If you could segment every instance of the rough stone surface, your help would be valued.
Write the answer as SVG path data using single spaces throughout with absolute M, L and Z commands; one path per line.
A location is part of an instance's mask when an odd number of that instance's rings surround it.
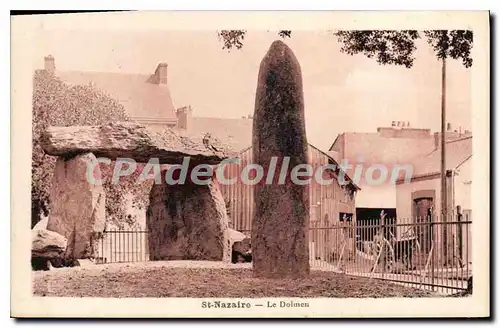
M 96 264 L 95 262 L 89 259 L 77 259 L 75 262 L 75 266 L 92 266 Z
M 249 238 L 244 239 L 244 240 L 233 243 L 232 248 L 233 251 L 236 252 L 243 254 L 251 253 L 251 239 Z
M 55 232 L 46 230 L 46 229 L 40 227 L 32 230 L 31 266 L 33 270 L 48 270 L 52 267 L 51 263 L 62 263 L 67 244 L 67 239 L 63 236 Z
M 253 142 L 254 162 L 264 168 L 264 172 L 269 172 L 271 157 L 278 157 L 274 182 L 270 184 L 257 184 L 254 189 L 255 205 L 254 217 L 252 225 L 252 249 L 254 276 L 259 277 L 304 277 L 310 273 L 308 242 L 309 204 L 308 186 L 293 183 L 290 178 L 290 172 L 296 165 L 308 163 L 308 147 L 305 128 L 303 91 L 300 65 L 290 48 L 280 41 L 274 41 L 260 65 L 256 95 L 253 128 Z M 283 184 L 277 183 L 285 156 L 290 159 L 287 172 L 287 178 Z
M 33 228 L 32 230 L 47 229 L 48 219 L 48 217 L 45 217 L 39 221 Z
M 251 262 L 252 257 L 251 252 L 251 238 L 240 232 L 236 230 L 229 228 L 230 243 L 232 252 L 231 257 L 231 263 L 244 262 Z
M 39 229 L 35 230 L 32 230 L 32 257 L 39 257 L 48 258 L 48 259 L 61 257 L 65 251 L 67 246 L 67 239 L 63 236 L 56 232 L 45 230 L 47 229 Z
M 41 136 L 43 150 L 49 155 L 65 157 L 83 153 L 92 153 L 98 157 L 105 157 L 114 160 L 119 157 L 133 159 L 137 162 L 147 163 L 152 158 L 157 158 L 160 164 L 182 164 L 184 157 L 189 156 L 191 163 L 197 162 L 211 164 L 216 164 L 225 159 L 237 155 L 229 146 L 223 144 L 209 134 L 197 138 L 192 136 L 184 136 L 174 130 L 166 129 L 162 132 L 156 132 L 139 124 L 131 122 L 118 122 L 100 126 L 49 127 Z
M 231 251 L 225 202 L 215 179 L 209 178 L 206 185 L 198 185 L 188 181 L 184 184 L 154 184 L 150 194 L 150 205 L 146 219 L 150 260 L 195 260 L 230 261 Z M 162 171 L 162 176 L 165 176 L 165 171 Z
M 105 194 L 102 186 L 94 183 L 88 179 L 87 166 L 90 161 L 95 161 L 96 157 L 92 154 L 83 154 L 68 160 L 59 157 L 56 163 L 51 192 L 51 211 L 46 230 L 54 231 L 68 238 L 68 245 L 65 255 L 66 259 L 78 259 L 91 258 L 95 256 L 98 240 L 105 228 Z M 102 178 L 97 166 L 93 175 L 98 179 Z
M 232 243 L 244 240 L 245 239 L 249 237 L 247 236 L 241 232 L 231 228 L 228 228 L 229 237 L 231 242 Z

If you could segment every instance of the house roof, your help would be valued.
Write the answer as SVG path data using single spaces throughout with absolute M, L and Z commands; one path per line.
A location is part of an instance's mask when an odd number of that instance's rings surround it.
M 345 133 L 341 133 L 343 134 L 337 134 L 336 138 L 335 139 L 329 148 L 329 151 L 332 151 L 339 138 L 343 135 L 345 135 Z
M 101 72 L 79 71 L 56 71 L 56 75 L 66 83 L 72 85 L 87 85 L 91 84 L 109 95 L 121 103 L 124 107 L 127 113 L 133 118 L 140 118 L 167 121 L 175 121 L 176 119 L 173 102 L 168 86 L 164 84 L 157 84 L 152 82 L 152 78 L 155 74 L 132 74 Z
M 331 156 L 327 153 L 314 146 L 310 144 L 309 145 L 309 146 L 314 148 L 317 150 L 329 159 L 329 161 L 333 163 L 340 171 L 340 167 L 338 162 Z M 359 190 L 361 189 L 352 179 L 349 175 L 347 171 L 344 170 L 345 176 L 349 182 L 349 183 L 355 190 Z
M 446 166 L 447 170 L 455 169 L 472 156 L 472 136 L 462 138 L 446 142 Z M 431 152 L 426 156 L 415 161 L 413 173 L 413 177 L 423 176 L 435 174 L 439 174 L 441 169 L 441 146 Z
M 383 165 L 389 176 L 384 185 L 392 184 L 395 178 L 397 184 L 405 180 L 406 174 L 411 172 L 412 178 L 423 178 L 439 176 L 441 159 L 440 147 L 436 148 L 439 135 L 431 135 L 427 129 L 416 129 L 407 131 L 403 129 L 404 135 L 397 135 L 400 130 L 395 130 L 395 137 L 390 129 L 386 127 L 383 133 L 366 133 L 346 132 L 338 135 L 330 148 L 333 149 L 339 142 L 343 142 L 340 152 L 343 159 L 347 159 L 350 166 L 346 171 L 351 174 L 358 170 L 358 163 L 361 170 L 357 182 L 363 186 L 366 182 L 368 168 Z M 447 169 L 453 169 L 468 159 L 472 156 L 472 137 L 469 133 L 465 136 L 452 133 L 446 136 L 451 139 L 446 142 L 447 148 Z M 375 171 L 371 178 L 376 179 L 380 177 L 380 172 Z
M 340 155 L 350 160 L 361 161 L 365 163 L 372 163 L 388 165 L 399 164 L 405 164 L 413 163 L 415 159 L 428 154 L 434 148 L 435 138 L 431 135 L 412 137 L 389 137 L 381 135 L 378 133 L 364 133 L 348 132 L 342 134 L 344 141 L 343 154 Z M 330 149 L 332 149 L 335 144 L 340 138 L 341 135 L 338 135 Z
M 241 151 L 249 147 L 252 143 L 252 138 L 253 120 L 248 118 L 220 118 L 198 117 L 192 117 L 189 123 L 187 132 L 190 134 L 194 134 L 202 132 L 205 133 L 209 133 L 222 140 L 237 151 Z

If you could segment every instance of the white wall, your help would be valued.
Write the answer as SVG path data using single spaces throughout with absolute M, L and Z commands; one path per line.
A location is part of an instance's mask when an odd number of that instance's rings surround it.
M 396 208 L 397 203 L 396 200 L 396 185 L 392 184 L 386 184 L 378 186 L 369 185 L 365 183 L 365 184 L 358 186 L 362 189 L 357 192 L 355 203 L 356 207 L 369 208 Z
M 472 159 L 469 159 L 460 166 L 457 171 L 454 180 L 454 206 L 460 205 L 462 210 L 471 210 L 472 208 L 471 192 L 472 186 Z
M 455 210 L 457 205 L 461 206 L 462 213 L 467 213 L 472 215 L 465 217 L 461 220 L 473 220 L 472 209 L 472 201 L 471 197 L 472 185 L 472 158 L 470 158 L 459 167 L 454 178 L 454 202 Z M 463 240 L 462 247 L 462 254 L 464 260 L 471 264 L 472 262 L 472 225 L 470 224 L 464 226 L 461 231 Z
M 405 184 L 405 183 L 397 185 L 396 190 L 397 190 L 396 195 L 396 210 L 398 219 L 398 223 L 411 223 L 412 211 L 413 204 L 412 193 L 416 191 L 425 190 L 435 190 L 434 209 L 434 213 L 439 213 L 440 191 L 440 179 L 439 178 L 435 179 L 431 179 L 413 182 Z
M 397 185 L 396 190 L 396 205 L 398 218 L 407 218 L 411 217 L 413 204 L 412 199 L 412 192 L 423 190 L 435 190 L 434 209 L 434 213 L 440 213 L 440 201 L 441 193 L 440 178 L 438 177 L 434 179 L 425 180 L 404 184 Z M 471 167 L 472 161 L 470 159 L 461 165 L 454 178 L 454 186 L 453 190 L 454 210 L 458 204 L 461 206 L 462 210 L 471 210 L 472 208 L 471 192 L 472 184 L 471 173 L 472 175 Z

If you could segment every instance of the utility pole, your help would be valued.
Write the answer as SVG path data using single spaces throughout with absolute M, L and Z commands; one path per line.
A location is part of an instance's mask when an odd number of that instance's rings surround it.
M 447 263 L 448 262 L 447 253 L 447 245 L 448 241 L 447 234 L 447 200 L 446 177 L 446 154 L 445 150 L 446 140 L 446 55 L 442 59 L 442 78 L 441 107 L 441 207 L 441 213 L 443 225 L 443 250 L 444 262 Z

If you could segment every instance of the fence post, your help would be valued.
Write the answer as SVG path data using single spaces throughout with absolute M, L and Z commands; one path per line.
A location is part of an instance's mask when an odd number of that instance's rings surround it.
M 430 218 L 431 240 L 431 277 L 432 291 L 435 291 L 435 277 L 434 273 L 435 269 L 435 265 L 436 257 L 435 259 L 436 247 L 433 247 L 437 245 L 436 240 L 435 225 L 435 221 L 434 223 L 435 216 L 431 215 L 430 214 Z
M 106 229 L 104 229 L 101 238 L 101 251 L 99 255 L 100 259 L 101 262 L 104 263 L 104 257 L 105 259 L 104 250 L 104 246 L 106 233 Z
M 463 263 L 463 243 L 462 239 L 463 235 L 462 229 L 462 225 L 461 220 L 462 222 L 462 217 L 461 206 L 459 205 L 456 206 L 457 212 L 458 232 L 457 230 L 458 237 L 458 251 L 459 255 L 458 255 L 461 262 Z
M 380 219 L 381 229 L 382 233 L 382 237 L 381 244 L 382 242 L 381 249 L 381 253 L 380 262 L 382 266 L 382 278 L 384 278 L 384 276 L 386 269 L 386 256 L 385 252 L 386 242 L 385 244 L 386 239 L 386 235 L 385 218 L 386 214 L 382 212 Z

